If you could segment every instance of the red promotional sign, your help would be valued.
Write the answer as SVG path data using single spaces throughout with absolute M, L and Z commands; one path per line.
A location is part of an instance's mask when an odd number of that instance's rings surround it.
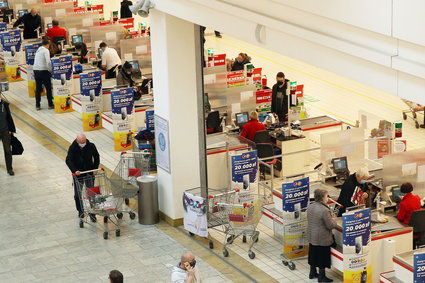
M 216 54 L 218 55 L 214 55 L 212 60 L 213 64 L 213 66 L 221 66 L 226 64 L 226 54 Z
M 76 13 L 80 14 L 85 13 L 85 7 L 74 7 L 74 13 Z
M 120 19 L 119 18 L 118 23 L 123 24 L 126 29 L 133 28 L 134 26 L 134 18 L 127 18 L 125 19 Z
M 242 70 L 240 71 L 236 71 L 227 73 L 227 86 L 229 87 L 233 87 L 244 86 L 245 84 L 245 80 L 244 71 Z
M 256 92 L 256 103 L 259 104 L 266 103 L 270 103 L 272 99 L 272 89 L 268 89 L 266 90 L 261 90 Z
M 91 10 L 94 12 L 99 12 L 99 14 L 103 14 L 104 12 L 104 5 L 102 4 L 98 5 L 91 6 Z
M 303 97 L 303 91 L 304 85 L 297 85 L 296 87 L 296 91 L 295 93 L 297 97 Z
M 254 86 L 255 85 L 261 85 L 262 72 L 262 68 L 254 68 L 252 72 L 252 77 Z

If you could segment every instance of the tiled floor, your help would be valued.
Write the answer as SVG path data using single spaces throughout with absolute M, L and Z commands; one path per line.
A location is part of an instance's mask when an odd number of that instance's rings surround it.
M 25 146 L 25 154 L 14 158 L 15 177 L 8 176 L 5 171 L 3 155 L 0 159 L 0 206 L 2 210 L 0 217 L 0 282 L 107 282 L 109 270 L 117 269 L 123 272 L 126 282 L 169 282 L 171 268 L 166 265 L 174 265 L 178 263 L 181 253 L 187 249 L 154 225 L 150 226 L 139 225 L 137 221 L 125 220 L 121 228 L 121 237 L 117 238 L 112 234 L 108 240 L 104 240 L 100 231 L 87 227 L 82 229 L 78 227 L 78 221 L 74 205 L 70 174 L 63 160 L 55 155 L 24 133 L 18 131 L 18 136 Z M 207 282 L 232 282 L 198 256 L 199 267 Z

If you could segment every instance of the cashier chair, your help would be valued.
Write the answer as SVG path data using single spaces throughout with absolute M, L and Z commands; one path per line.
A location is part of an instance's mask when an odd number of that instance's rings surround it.
M 220 116 L 219 111 L 211 111 L 213 112 L 209 112 L 207 116 L 206 121 L 207 134 L 210 134 L 220 132 L 222 131 L 221 126 L 222 118 L 220 118 Z
M 425 245 L 425 210 L 421 208 L 421 210 L 414 211 L 411 216 L 409 225 L 414 228 L 413 229 L 413 247 L 414 249 L 420 246 Z
M 256 143 L 257 154 L 259 159 L 270 157 L 275 155 L 274 152 L 274 148 L 272 144 L 270 143 L 258 143 L 257 145 Z M 264 181 L 266 178 L 266 172 L 268 171 L 268 167 L 260 163 L 259 162 L 260 172 L 260 177 L 262 176 Z M 278 160 L 275 158 L 272 158 L 264 160 L 265 163 L 269 165 L 273 165 L 275 167 Z
M 53 39 L 53 43 L 57 46 L 58 50 L 56 54 L 54 55 L 58 54 L 61 54 L 63 50 L 63 47 L 66 42 L 66 38 L 63 36 L 55 36 Z
M 270 136 L 268 131 L 266 130 L 262 131 L 259 131 L 254 134 L 253 142 L 256 144 L 263 143 L 272 143 L 271 136 Z

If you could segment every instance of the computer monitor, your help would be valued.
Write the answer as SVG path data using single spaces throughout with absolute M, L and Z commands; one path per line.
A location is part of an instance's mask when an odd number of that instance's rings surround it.
M 394 187 L 392 190 L 392 201 L 397 203 L 401 202 L 401 197 L 405 195 L 402 193 L 401 192 L 400 187 Z
M 47 25 L 47 29 L 49 29 L 53 27 L 53 24 L 52 23 L 48 23 Z
M 18 16 L 21 17 L 26 14 L 28 13 L 28 9 L 21 9 L 23 10 L 18 10 Z
M 0 8 L 8 8 L 8 1 L 0 1 Z
M 132 67 L 132 71 L 134 78 L 139 79 L 141 78 L 141 73 L 140 68 L 139 61 L 135 60 L 137 61 L 129 61 L 129 63 L 130 63 Z
M 240 113 L 236 113 L 235 115 L 236 119 L 236 125 L 240 127 L 247 123 L 249 119 L 249 115 L 248 112 L 244 112 Z
M 79 43 L 82 43 L 83 41 L 83 36 L 81 35 L 72 35 L 71 40 L 73 45 L 75 45 Z
M 347 158 L 345 157 L 338 157 L 340 158 L 336 158 L 332 159 L 333 170 L 335 174 L 338 174 L 347 172 L 348 170 Z

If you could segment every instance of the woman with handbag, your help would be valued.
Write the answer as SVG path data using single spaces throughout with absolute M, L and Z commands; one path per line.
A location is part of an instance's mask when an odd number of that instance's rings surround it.
M 0 95 L 0 138 L 3 144 L 4 156 L 5 158 L 7 171 L 9 175 L 13 176 L 14 174 L 12 163 L 11 137 L 16 131 L 16 130 L 10 110 L 8 102 Z

